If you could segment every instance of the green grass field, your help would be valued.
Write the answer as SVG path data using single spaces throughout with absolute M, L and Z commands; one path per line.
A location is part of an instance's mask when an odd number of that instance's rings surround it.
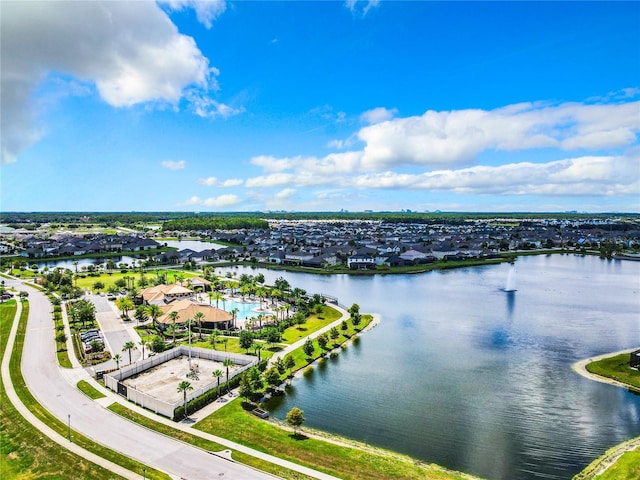
M 630 368 L 630 355 L 625 353 L 589 363 L 586 368 L 589 372 L 624 383 L 640 391 L 640 371 Z
M 197 424 L 194 428 L 221 436 L 256 449 L 318 470 L 346 480 L 395 480 L 399 479 L 446 480 L 469 478 L 454 472 L 449 472 L 437 467 L 416 464 L 416 460 L 389 452 L 367 450 L 300 435 L 294 436 L 290 430 L 286 430 L 270 422 L 259 419 L 244 408 L 241 399 L 235 400 Z

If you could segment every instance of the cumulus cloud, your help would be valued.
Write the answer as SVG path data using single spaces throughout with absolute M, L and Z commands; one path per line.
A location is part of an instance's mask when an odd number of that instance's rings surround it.
M 183 160 L 179 160 L 181 161 L 162 161 L 162 166 L 165 168 L 172 170 L 180 170 L 185 168 L 186 164 L 187 163 Z
M 367 111 L 361 114 L 360 119 L 363 123 L 374 124 L 389 120 L 393 118 L 397 113 L 397 109 L 387 109 L 383 107 L 380 107 Z
M 187 200 L 179 205 L 180 206 L 200 205 L 202 202 L 202 200 L 197 196 L 193 196 Z
M 290 198 L 294 196 L 296 192 L 296 190 L 291 188 L 286 188 L 276 193 L 275 196 L 276 199 L 281 200 Z
M 619 148 L 634 142 L 640 129 L 640 101 L 627 103 L 589 105 L 573 103 L 550 105 L 538 103 L 526 103 L 513 105 L 489 111 L 477 109 L 450 111 L 427 111 L 423 115 L 396 119 L 364 127 L 358 133 L 358 137 L 364 144 L 361 168 L 365 170 L 382 170 L 401 165 L 417 165 L 430 168 L 471 164 L 481 152 L 492 149 L 510 151 L 538 148 L 553 147 L 569 150 L 584 148 L 595 149 Z
M 1 20 L 2 64 L 1 80 L 2 124 L 2 162 L 7 163 L 15 160 L 17 154 L 39 139 L 43 130 L 36 123 L 37 118 L 33 96 L 35 89 L 53 72 L 60 75 L 67 75 L 93 86 L 104 101 L 113 107 L 125 107 L 148 102 L 177 104 L 188 87 L 204 92 L 215 87 L 216 70 L 211 68 L 192 38 L 181 34 L 163 11 L 153 2 L 92 2 L 3 2 Z M 225 111 L 219 104 L 216 110 Z
M 209 177 L 203 178 L 197 180 L 198 184 L 207 186 L 212 187 L 232 187 L 241 185 L 245 182 L 240 179 L 229 179 L 222 181 L 219 180 L 215 177 Z
M 226 208 L 238 205 L 240 202 L 239 196 L 231 194 L 227 194 L 216 197 L 212 197 L 205 199 L 202 203 L 204 206 L 218 208 Z
M 187 8 L 191 8 L 195 10 L 198 21 L 208 29 L 212 28 L 213 21 L 223 13 L 226 9 L 226 2 L 223 0 L 170 0 L 162 2 L 173 10 L 181 10 Z
M 394 172 L 386 172 L 356 176 L 348 182 L 357 188 L 370 189 L 411 189 L 435 191 L 445 191 L 470 194 L 527 195 L 551 194 L 556 195 L 620 195 L 637 194 L 640 188 L 640 155 L 633 151 L 623 156 L 581 157 L 541 163 L 522 162 L 496 166 L 477 166 L 455 170 L 440 170 L 418 174 L 405 174 Z

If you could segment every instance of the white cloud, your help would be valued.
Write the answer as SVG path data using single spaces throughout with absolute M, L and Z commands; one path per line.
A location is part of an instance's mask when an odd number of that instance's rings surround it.
M 287 188 L 280 191 L 275 194 L 275 198 L 279 200 L 288 199 L 294 196 L 296 192 L 296 190 L 291 188 Z
M 240 179 L 229 179 L 222 181 L 219 180 L 215 177 L 209 177 L 203 178 L 197 180 L 197 184 L 205 185 L 211 187 L 232 187 L 241 185 L 245 182 Z
M 360 10 L 362 13 L 362 17 L 366 16 L 369 11 L 373 8 L 378 6 L 381 0 L 366 0 L 361 2 L 358 0 L 346 0 L 345 3 L 346 8 L 350 10 L 352 14 L 358 14 L 360 4 L 366 3 Z
M 397 109 L 387 109 L 383 107 L 379 107 L 365 112 L 361 114 L 360 119 L 363 123 L 374 124 L 389 120 L 391 120 L 397 113 Z
M 1 99 L 2 105 L 2 163 L 14 161 L 17 154 L 38 140 L 42 134 L 42 128 L 36 125 L 37 116 L 33 96 L 35 89 L 52 72 L 73 77 L 95 87 L 101 98 L 112 107 L 124 107 L 150 102 L 164 102 L 176 105 L 187 87 L 201 88 L 201 95 L 215 86 L 216 70 L 211 68 L 192 38 L 181 34 L 163 11 L 153 1 L 128 2 L 17 2 L 3 2 L 0 28 L 2 45 Z M 227 113 L 219 104 L 216 111 Z
M 220 117 L 225 119 L 242 113 L 245 111 L 244 107 L 234 107 L 220 102 L 206 95 L 206 93 L 201 90 L 192 90 L 187 93 L 187 97 L 190 103 L 192 109 L 195 114 L 203 118 L 211 118 Z
M 456 170 L 441 170 L 419 174 L 404 174 L 393 172 L 360 175 L 350 180 L 349 184 L 359 188 L 374 189 L 416 189 L 470 194 L 533 195 L 635 195 L 640 191 L 640 155 L 636 152 L 630 152 L 626 155 L 597 157 L 591 156 L 540 163 L 521 162 L 494 167 L 490 166 L 477 166 Z
M 250 160 L 251 164 L 262 167 L 266 172 L 278 172 L 293 168 L 297 164 L 301 161 L 302 157 L 288 158 L 278 158 L 267 155 L 260 156 L 254 157 Z
M 187 163 L 183 160 L 179 160 L 181 161 L 162 161 L 162 166 L 165 168 L 172 170 L 180 170 L 185 168 L 186 164 Z
M 195 10 L 198 21 L 208 29 L 210 29 L 214 20 L 222 14 L 226 9 L 226 2 L 223 0 L 168 0 L 162 2 L 174 10 L 181 10 L 185 8 L 192 8 Z
M 197 196 L 193 196 L 187 200 L 179 205 L 180 206 L 200 205 L 202 202 L 202 200 Z
M 202 203 L 204 206 L 218 208 L 225 208 L 235 206 L 239 204 L 241 199 L 236 195 L 231 194 L 227 194 L 216 197 L 212 197 L 205 199 Z
M 568 103 L 555 106 L 530 103 L 512 105 L 491 111 L 479 110 L 462 110 L 447 112 L 427 111 L 424 115 L 396 119 L 365 127 L 358 132 L 358 137 L 365 143 L 361 166 L 365 170 L 382 170 L 401 165 L 416 165 L 432 168 L 461 165 L 473 162 L 478 154 L 486 150 L 493 149 L 510 151 L 536 148 L 553 147 L 569 150 L 581 148 L 601 149 L 622 147 L 634 142 L 640 129 L 640 101 L 617 104 L 589 105 Z

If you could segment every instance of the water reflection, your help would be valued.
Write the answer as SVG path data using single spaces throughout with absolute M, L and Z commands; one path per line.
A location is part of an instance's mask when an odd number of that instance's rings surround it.
M 351 347 L 339 354 L 339 361 L 325 361 L 323 373 L 294 379 L 295 396 L 288 395 L 271 410 L 280 419 L 294 405 L 304 410 L 309 425 L 493 480 L 568 479 L 611 446 L 640 434 L 640 398 L 622 389 L 586 380 L 570 370 L 572 361 L 640 344 L 640 262 L 610 262 L 594 257 L 552 256 L 523 257 L 517 261 L 518 289 L 515 293 L 504 292 L 510 265 L 501 265 L 416 275 L 361 277 L 312 275 L 247 269 L 247 273 L 263 272 L 269 284 L 280 276 L 304 290 L 337 296 L 344 305 L 359 303 L 363 312 L 381 313 L 382 323 L 362 336 L 358 349 Z

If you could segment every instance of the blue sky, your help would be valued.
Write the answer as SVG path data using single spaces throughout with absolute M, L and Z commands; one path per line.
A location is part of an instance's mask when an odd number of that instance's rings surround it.
M 539 211 L 640 212 L 640 2 L 418 2 L 377 1 L 317 2 L 171 1 L 165 2 L 1 1 L 2 210 L 7 211 L 378 211 Z

